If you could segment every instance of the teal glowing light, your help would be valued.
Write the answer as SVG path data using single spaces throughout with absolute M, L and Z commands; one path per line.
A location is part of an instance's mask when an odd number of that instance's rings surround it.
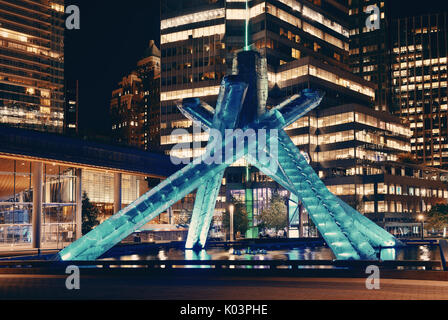
M 194 120 L 201 120 L 204 126 L 223 132 L 228 129 L 253 129 L 252 137 L 248 137 L 245 147 L 240 150 L 237 147 L 230 160 L 216 163 L 213 159 L 215 150 L 225 155 L 226 150 L 233 149 L 234 141 L 222 141 L 218 143 L 210 140 L 206 152 L 200 161 L 193 162 L 171 176 L 127 207 L 63 250 L 57 256 L 58 260 L 94 260 L 132 233 L 140 228 L 190 193 L 197 189 L 193 212 L 186 244 L 186 248 L 204 248 L 211 222 L 224 171 L 231 164 L 244 157 L 249 163 L 276 181 L 293 195 L 292 201 L 303 205 L 337 259 L 366 259 L 377 260 L 375 247 L 391 247 L 399 243 L 394 237 L 339 199 L 329 191 L 283 129 L 298 120 L 320 104 L 323 98 L 322 92 L 307 89 L 267 112 L 265 106 L 267 94 L 262 79 L 266 69 L 266 60 L 254 51 L 243 51 L 238 54 L 238 66 L 236 75 L 226 76 L 222 82 L 216 108 L 212 110 L 198 99 L 185 99 L 179 107 L 182 113 Z M 265 130 L 267 136 L 265 148 L 258 149 L 257 130 Z M 276 162 L 275 169 L 264 161 L 267 157 Z M 278 151 L 274 157 L 270 146 L 278 144 Z M 194 253 L 187 251 L 188 257 Z M 277 134 L 270 133 L 273 128 Z
M 396 249 L 394 248 L 389 248 L 387 249 L 382 249 L 380 252 L 380 259 L 384 261 L 388 261 L 389 260 L 394 261 L 396 258 Z

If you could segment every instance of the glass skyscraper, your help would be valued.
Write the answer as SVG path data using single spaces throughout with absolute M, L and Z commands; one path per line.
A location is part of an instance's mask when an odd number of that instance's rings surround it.
M 392 24 L 391 72 L 393 96 L 393 112 L 397 115 L 408 120 L 413 131 L 412 144 L 412 151 L 420 162 L 426 165 L 444 168 L 448 168 L 448 106 L 447 84 L 448 78 L 447 68 L 448 64 L 447 39 L 447 13 L 440 13 L 406 18 L 394 20 Z
M 204 149 L 204 144 L 208 139 L 206 134 L 171 135 L 172 129 L 183 128 L 191 131 L 192 124 L 181 115 L 176 107 L 176 100 L 188 97 L 199 97 L 211 105 L 215 104 L 221 78 L 231 70 L 234 54 L 246 46 L 256 49 L 267 59 L 270 96 L 268 106 L 274 105 L 284 97 L 294 94 L 316 82 L 326 84 L 326 102 L 356 101 L 365 104 L 372 104 L 375 94 L 373 86 L 363 79 L 353 76 L 348 65 L 349 37 L 349 27 L 346 20 L 348 10 L 343 1 L 298 1 L 292 0 L 270 1 L 213 0 L 193 1 L 178 1 L 162 0 L 161 40 L 162 65 L 161 88 L 161 146 L 168 154 L 174 144 L 185 143 L 185 148 L 172 151 L 173 155 L 183 158 L 197 157 Z M 192 148 L 188 146 L 195 141 L 198 147 Z
M 18 0 L 1 0 L 0 5 L 1 9 L 0 22 L 0 123 L 19 127 L 45 131 L 63 133 L 64 123 L 64 0 L 32 0 L 28 1 Z
M 369 0 L 350 0 L 350 14 L 353 23 L 350 40 L 350 65 L 354 73 L 377 85 L 375 106 L 380 110 L 388 110 L 410 124 L 413 134 L 411 141 L 411 151 L 416 161 L 420 164 L 448 169 L 448 138 L 447 75 L 447 13 L 424 14 L 406 17 L 397 12 L 398 17 L 391 17 L 391 1 Z M 366 20 L 368 16 L 365 11 L 368 5 L 376 5 L 380 11 L 380 28 L 375 30 L 366 27 Z

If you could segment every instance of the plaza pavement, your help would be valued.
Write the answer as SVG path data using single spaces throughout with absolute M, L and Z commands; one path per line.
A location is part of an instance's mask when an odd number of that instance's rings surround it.
M 80 290 L 67 290 L 65 286 L 66 275 L 12 274 L 0 274 L 0 299 L 118 299 L 180 300 L 448 300 L 448 281 L 385 279 L 380 280 L 380 290 L 367 290 L 365 284 L 365 279 L 359 278 L 313 278 L 281 277 L 263 277 L 259 278 L 249 277 L 204 275 L 200 277 L 151 275 L 133 275 L 129 273 L 119 276 L 106 273 L 102 275 L 81 275 Z

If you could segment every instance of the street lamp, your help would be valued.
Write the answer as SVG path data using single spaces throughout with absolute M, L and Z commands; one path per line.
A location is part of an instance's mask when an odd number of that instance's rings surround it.
M 230 206 L 229 204 L 230 221 L 230 241 L 234 241 L 234 206 L 232 203 Z
M 421 220 L 421 236 L 423 241 L 424 239 L 424 215 L 420 214 L 421 215 L 417 215 L 419 216 L 417 217 L 420 222 Z

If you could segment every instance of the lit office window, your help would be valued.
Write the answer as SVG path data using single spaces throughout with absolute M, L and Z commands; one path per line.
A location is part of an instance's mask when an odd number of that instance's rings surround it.
M 372 201 L 368 201 L 364 203 L 364 213 L 372 213 L 376 212 L 374 210 L 375 205 L 374 207 L 375 202 Z
M 199 22 L 212 20 L 226 17 L 225 16 L 225 11 L 222 7 L 221 9 L 217 9 L 213 10 L 203 11 L 191 14 L 163 20 L 161 22 L 161 30 L 180 26 Z
M 322 152 L 318 152 L 318 161 L 320 162 L 338 160 L 349 159 L 353 159 L 354 157 L 355 152 L 354 148 L 349 148 L 347 149 L 343 149 L 328 151 Z
M 307 134 L 304 135 L 296 136 L 291 137 L 291 139 L 295 145 L 304 145 L 309 143 L 310 142 L 309 135 Z
M 318 119 L 318 127 L 321 128 L 339 125 L 342 124 L 354 122 L 354 113 L 352 112 L 346 112 L 348 113 L 344 113 L 330 116 L 322 117 Z
M 161 35 L 161 44 L 164 44 L 174 42 L 187 40 L 191 37 L 194 38 L 198 38 L 210 36 L 215 35 L 224 35 L 225 31 L 225 24 L 220 24 L 222 25 L 217 25 L 213 26 L 205 27 L 183 31 L 166 34 Z
M 348 131 L 344 131 L 326 134 L 320 135 L 318 137 L 318 143 L 319 145 L 336 143 L 341 142 L 354 140 L 354 130 L 350 130 Z
M 177 100 L 194 97 L 198 97 L 211 96 L 218 95 L 220 87 L 218 86 L 213 86 L 211 87 L 205 87 L 190 89 L 162 92 L 161 95 L 161 101 Z

